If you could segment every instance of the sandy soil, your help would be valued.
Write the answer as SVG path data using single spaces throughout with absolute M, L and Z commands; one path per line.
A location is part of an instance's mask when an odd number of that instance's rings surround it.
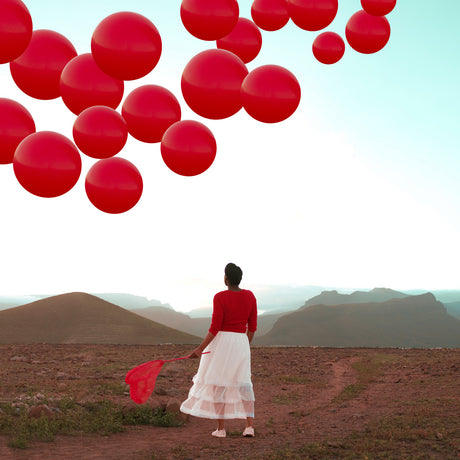
M 256 438 L 241 437 L 244 421 L 236 420 L 227 423 L 227 439 L 215 439 L 210 434 L 214 427 L 214 421 L 189 417 L 185 424 L 178 428 L 140 427 L 127 428 L 125 432 L 104 437 L 99 435 L 59 436 L 52 443 L 34 442 L 24 451 L 8 447 L 8 438 L 0 435 L 0 458 L 23 459 L 156 459 L 263 458 L 277 449 L 294 448 L 313 442 L 325 440 L 332 444 L 353 432 L 365 430 L 367 425 L 386 416 L 407 410 L 412 401 L 443 396 L 460 402 L 460 350 L 339 349 L 291 347 L 281 348 L 254 347 L 252 351 L 253 384 L 256 397 Z M 26 345 L 2 345 L 0 349 L 0 401 L 23 401 L 35 394 L 45 394 L 49 398 L 69 395 L 80 401 L 107 397 L 131 405 L 128 395 L 108 396 L 104 392 L 109 383 L 123 382 L 126 371 L 135 365 L 151 359 L 165 359 L 187 355 L 193 347 L 173 345 L 149 346 Z M 165 364 L 158 378 L 155 393 L 147 403 L 153 406 L 175 399 L 181 401 L 186 398 L 198 362 L 194 359 Z M 372 356 L 381 357 L 387 364 L 385 371 L 376 377 L 355 397 L 342 402 L 336 399 L 347 386 L 358 382 L 358 373 L 352 363 L 364 362 Z

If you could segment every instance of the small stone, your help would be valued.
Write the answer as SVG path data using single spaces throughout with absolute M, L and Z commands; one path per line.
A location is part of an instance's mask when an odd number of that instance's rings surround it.
M 52 418 L 54 414 L 52 410 L 46 405 L 38 405 L 40 406 L 35 406 L 30 409 L 28 414 L 30 418 L 40 418 L 45 415 L 48 419 Z

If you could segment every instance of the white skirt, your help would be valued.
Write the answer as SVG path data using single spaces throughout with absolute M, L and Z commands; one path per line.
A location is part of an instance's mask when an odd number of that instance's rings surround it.
M 254 417 L 254 395 L 251 377 L 250 349 L 247 334 L 241 333 L 219 331 L 215 337 L 204 351 L 210 351 L 209 354 L 202 355 L 197 373 L 193 378 L 193 384 L 189 392 L 188 398 L 181 405 L 180 411 L 193 416 L 214 419 L 244 419 L 248 417 Z

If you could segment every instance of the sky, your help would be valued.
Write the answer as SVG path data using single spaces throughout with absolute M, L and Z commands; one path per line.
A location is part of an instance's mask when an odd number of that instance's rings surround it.
M 238 263 L 244 271 L 242 287 L 259 291 L 274 285 L 311 285 L 366 289 L 385 287 L 396 289 L 459 289 L 460 229 L 459 61 L 458 56 L 460 4 L 457 0 L 401 0 L 387 17 L 391 26 L 391 38 L 384 49 L 372 55 L 359 54 L 347 45 L 343 59 L 334 65 L 321 65 L 312 55 L 311 44 L 318 33 L 301 30 L 292 23 L 275 32 L 262 31 L 263 43 L 259 56 L 246 66 L 251 70 L 263 64 L 278 64 L 290 70 L 300 82 L 302 97 L 296 113 L 282 123 L 266 124 L 254 120 L 243 110 L 225 120 L 207 120 L 193 113 L 182 98 L 180 83 L 183 68 L 196 53 L 216 46 L 191 36 L 180 22 L 180 0 L 77 0 L 25 0 L 36 29 L 52 29 L 66 36 L 80 53 L 89 52 L 92 32 L 103 18 L 118 11 L 133 11 L 147 16 L 159 30 L 164 48 L 158 65 L 147 77 L 126 83 L 124 96 L 142 84 L 160 84 L 173 92 L 181 104 L 182 118 L 200 121 L 212 130 L 217 142 L 217 157 L 206 173 L 193 177 L 178 176 L 162 162 L 159 144 L 144 144 L 131 137 L 120 155 L 134 163 L 143 176 L 144 190 L 140 202 L 126 214 L 110 215 L 95 209 L 85 195 L 84 176 L 95 160 L 82 155 L 83 167 L 81 178 L 72 190 L 59 198 L 38 198 L 24 190 L 14 176 L 12 165 L 0 165 L 0 295 L 58 294 L 75 291 L 96 293 L 123 292 L 161 300 L 180 312 L 211 305 L 214 292 L 225 288 L 222 273 L 227 262 Z M 0 95 L 21 102 L 33 116 L 38 131 L 53 130 L 72 138 L 74 116 L 59 99 L 41 102 L 26 95 L 15 86 L 7 65 L 0 65 Z M 359 0 L 340 0 L 337 17 L 327 29 L 344 35 L 347 19 L 362 7 Z M 251 0 L 239 1 L 240 16 L 250 18 Z

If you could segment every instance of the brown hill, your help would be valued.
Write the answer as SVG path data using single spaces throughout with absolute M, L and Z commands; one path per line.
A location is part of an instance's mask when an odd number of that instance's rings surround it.
M 83 343 L 106 344 L 148 344 L 171 343 L 199 343 L 201 339 L 192 335 L 181 332 L 141 317 L 120 307 L 88 294 L 82 293 L 69 293 L 36 301 L 29 304 L 0 311 L 0 343 Z
M 193 318 L 183 313 L 177 312 L 169 308 L 157 306 L 135 309 L 131 310 L 133 313 L 164 325 L 196 336 L 203 337 L 208 333 L 211 321 L 211 317 L 201 318 Z M 257 335 L 262 335 L 270 331 L 275 323 L 283 314 L 271 314 L 259 315 L 258 320 L 258 324 Z
M 294 345 L 340 347 L 419 347 L 423 348 L 440 347 L 460 347 L 460 320 L 448 315 L 444 306 L 429 294 L 396 299 L 381 303 L 359 303 L 333 306 L 317 305 L 306 308 L 281 317 L 268 334 L 254 339 L 254 343 L 260 345 Z

